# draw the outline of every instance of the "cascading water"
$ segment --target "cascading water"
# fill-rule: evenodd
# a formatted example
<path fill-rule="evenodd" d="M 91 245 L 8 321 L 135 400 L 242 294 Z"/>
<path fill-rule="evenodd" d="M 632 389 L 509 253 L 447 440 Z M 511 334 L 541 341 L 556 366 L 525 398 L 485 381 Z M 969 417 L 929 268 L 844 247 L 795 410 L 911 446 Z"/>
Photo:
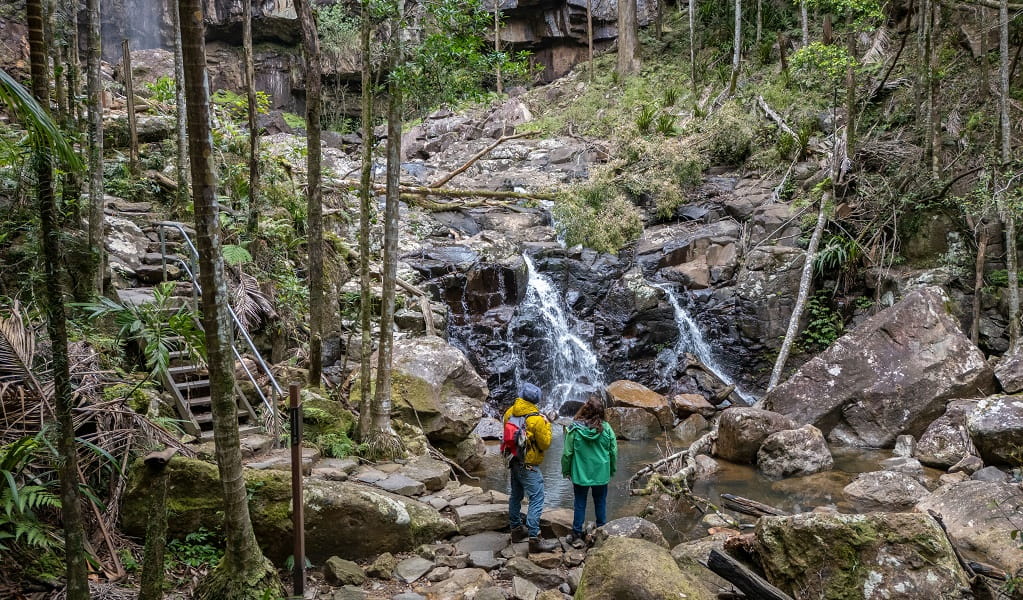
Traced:
<path fill-rule="evenodd" d="M 545 409 L 561 409 L 568 401 L 581 402 L 592 389 L 604 388 L 604 379 L 597 357 L 587 343 L 576 333 L 574 320 L 569 315 L 560 295 L 548 279 L 539 273 L 529 256 L 523 255 L 528 271 L 527 291 L 512 324 L 512 329 L 528 333 L 525 337 L 529 342 L 517 348 L 518 362 L 516 377 L 519 383 L 527 381 L 540 385 L 545 391 Z"/>
<path fill-rule="evenodd" d="M 679 330 L 679 337 L 674 350 L 676 357 L 682 357 L 687 352 L 696 356 L 705 367 L 711 371 L 723 382 L 728 386 L 736 383 L 720 365 L 714 356 L 699 327 L 679 300 L 673 288 L 669 285 L 661 283 L 652 283 L 653 286 L 664 291 L 673 310 L 676 323 Z M 736 392 L 745 400 L 752 402 L 751 398 L 736 385 Z"/>

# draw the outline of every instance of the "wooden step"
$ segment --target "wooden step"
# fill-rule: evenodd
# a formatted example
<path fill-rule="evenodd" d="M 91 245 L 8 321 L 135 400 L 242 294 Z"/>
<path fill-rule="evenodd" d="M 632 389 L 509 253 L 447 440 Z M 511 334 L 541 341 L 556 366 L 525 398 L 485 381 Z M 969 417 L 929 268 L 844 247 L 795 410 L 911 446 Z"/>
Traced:
<path fill-rule="evenodd" d="M 201 429 L 205 425 L 212 425 L 212 412 L 206 412 L 208 413 L 194 414 L 193 413 L 193 417 L 200 427 Z"/>
<path fill-rule="evenodd" d="M 211 407 L 211 397 L 209 396 L 202 397 L 187 399 L 186 402 L 190 409 L 196 407 Z"/>
<path fill-rule="evenodd" d="M 182 365 L 170 367 L 167 370 L 169 375 L 173 376 L 178 375 L 185 375 L 195 373 L 203 372 L 207 369 L 190 364 L 186 365 Z"/>
<path fill-rule="evenodd" d="M 175 387 L 180 390 L 188 390 L 206 387 L 208 387 L 210 383 L 209 379 L 198 379 L 194 380 L 174 383 Z"/>

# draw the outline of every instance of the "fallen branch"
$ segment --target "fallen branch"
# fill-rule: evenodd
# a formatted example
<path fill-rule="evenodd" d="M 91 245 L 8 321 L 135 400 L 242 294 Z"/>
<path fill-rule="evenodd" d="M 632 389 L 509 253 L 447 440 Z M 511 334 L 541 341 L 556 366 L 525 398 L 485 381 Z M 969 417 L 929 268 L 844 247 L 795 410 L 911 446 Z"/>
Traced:
<path fill-rule="evenodd" d="M 976 573 L 969 562 L 965 560 L 949 534 L 941 515 L 933 510 L 928 509 L 927 512 L 931 517 L 938 524 L 954 553 L 957 560 L 972 582 L 976 576 Z"/>
<path fill-rule="evenodd" d="M 537 193 L 472 189 L 437 188 L 407 185 L 399 185 L 399 193 L 403 195 L 430 196 L 444 196 L 456 198 L 481 198 L 526 200 L 531 199 L 554 200 L 555 194 L 536 192 Z M 348 190 L 356 190 L 361 189 L 361 181 L 346 179 L 334 181 L 332 185 L 324 186 L 325 191 L 340 192 Z M 386 186 L 382 184 L 373 184 L 371 187 L 373 192 L 386 193 Z"/>
<path fill-rule="evenodd" d="M 626 487 L 631 490 L 634 483 L 641 477 L 655 471 L 668 463 L 681 457 L 688 452 L 688 447 L 667 457 L 645 466 L 636 472 L 628 481 Z"/>
<path fill-rule="evenodd" d="M 709 453 L 717 436 L 717 427 L 700 437 L 686 450 L 682 452 L 676 457 L 668 457 L 681 459 L 683 466 L 675 473 L 669 476 L 665 476 L 658 473 L 653 469 L 646 471 L 652 473 L 646 487 L 639 489 L 630 488 L 629 495 L 649 495 L 660 492 L 668 493 L 674 496 L 684 496 L 694 498 L 689 484 L 695 475 L 698 466 L 695 459 L 698 454 Z M 662 466 L 670 461 L 665 460 L 658 466 Z M 707 505 L 714 506 L 707 501 L 703 500 Z"/>
<path fill-rule="evenodd" d="M 707 567 L 716 574 L 737 587 L 749 598 L 760 600 L 793 600 L 792 597 L 783 592 L 743 565 L 734 558 L 713 548 L 710 553 L 707 562 Z"/>
<path fill-rule="evenodd" d="M 1008 575 L 1005 571 L 991 565 L 974 561 L 968 563 L 971 570 L 978 575 L 1001 581 L 1004 581 L 1008 579 Z"/>
<path fill-rule="evenodd" d="M 762 96 L 758 96 L 757 99 L 759 105 L 768 117 L 772 120 L 786 133 L 790 135 L 793 139 L 797 139 L 796 133 L 789 127 L 778 113 L 777 113 L 770 107 Z"/>
<path fill-rule="evenodd" d="M 481 158 L 493 150 L 502 143 L 509 140 L 535 135 L 537 131 L 530 131 L 507 136 L 502 136 L 489 146 L 469 159 L 459 167 L 437 181 L 427 186 L 430 188 L 439 188 L 466 170 L 473 164 Z"/>
<path fill-rule="evenodd" d="M 740 513 L 756 517 L 769 516 L 788 516 L 789 513 L 777 508 L 746 498 L 730 494 L 724 493 L 720 495 L 724 502 L 724 506 L 729 509 Z"/>

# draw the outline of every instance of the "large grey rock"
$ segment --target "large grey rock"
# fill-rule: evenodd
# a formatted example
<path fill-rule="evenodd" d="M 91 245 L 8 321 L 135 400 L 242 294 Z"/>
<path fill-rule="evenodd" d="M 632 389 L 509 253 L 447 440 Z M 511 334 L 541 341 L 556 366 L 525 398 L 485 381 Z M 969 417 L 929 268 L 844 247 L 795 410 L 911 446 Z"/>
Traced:
<path fill-rule="evenodd" d="M 469 436 L 481 418 L 483 405 L 488 395 L 486 384 L 459 350 L 440 337 L 426 336 L 396 340 L 393 351 L 392 396 L 395 408 L 406 422 L 420 424 L 431 442 L 453 446 Z M 359 385 L 352 385 L 352 403 L 358 404 Z"/>
<path fill-rule="evenodd" d="M 555 588 L 566 581 L 561 572 L 541 567 L 526 558 L 520 557 L 512 557 L 506 564 L 506 570 L 513 575 L 521 577 L 535 584 L 541 588 Z"/>
<path fill-rule="evenodd" d="M 966 418 L 967 429 L 982 458 L 986 463 L 1011 464 L 1018 461 L 1018 453 L 1023 444 L 1023 394 L 1012 396 L 993 396 L 980 401 L 974 410 L 969 413 Z"/>
<path fill-rule="evenodd" d="M 760 446 L 769 435 L 780 431 L 793 429 L 797 426 L 792 420 L 783 415 L 774 412 L 748 407 L 735 407 L 724 410 L 720 416 L 716 446 L 716 456 L 735 463 L 748 464 L 755 463 Z"/>
<path fill-rule="evenodd" d="M 943 412 L 947 400 L 990 391 L 994 384 L 992 371 L 984 356 L 962 332 L 956 318 L 948 311 L 948 300 L 938 287 L 915 290 L 894 306 L 875 315 L 839 339 L 828 349 L 802 366 L 790 379 L 772 390 L 765 399 L 764 407 L 784 414 L 801 423 L 811 423 L 823 431 L 835 442 L 854 446 L 881 447 L 891 446 L 899 434 L 918 435 Z"/>
<path fill-rule="evenodd" d="M 1023 391 L 1023 345 L 1017 345 L 1014 351 L 1011 351 L 1003 356 L 1001 360 L 995 368 L 994 373 L 1004 391 L 1008 393 L 1013 394 Z"/>
<path fill-rule="evenodd" d="M 325 578 L 327 582 L 335 586 L 354 585 L 360 585 L 366 580 L 366 576 L 359 564 L 334 556 L 326 561 L 323 569 Z"/>
<path fill-rule="evenodd" d="M 471 535 L 489 531 L 501 530 L 509 526 L 508 505 L 494 504 L 482 504 L 468 505 L 455 507 L 455 514 L 460 534 Z"/>
<path fill-rule="evenodd" d="M 411 583 L 419 579 L 434 567 L 434 562 L 418 556 L 414 556 L 400 561 L 396 566 L 394 570 L 394 575 L 399 579 L 407 583 Z"/>
<path fill-rule="evenodd" d="M 858 506 L 868 510 L 903 510 L 911 507 L 930 492 L 914 477 L 898 471 L 877 471 L 859 474 L 855 480 L 843 489 L 843 493 Z"/>
<path fill-rule="evenodd" d="M 496 553 L 505 548 L 510 542 L 510 538 L 509 534 L 495 531 L 486 531 L 486 532 L 470 535 L 456 542 L 455 546 L 459 553 L 470 554 L 477 551 L 488 551 Z"/>
<path fill-rule="evenodd" d="M 833 467 L 834 461 L 823 435 L 820 430 L 811 425 L 805 425 L 798 429 L 779 431 L 768 436 L 763 442 L 757 454 L 757 464 L 759 469 L 769 477 L 778 478 L 810 474 L 828 470 Z"/>
<path fill-rule="evenodd" d="M 115 257 L 124 264 L 134 269 L 140 268 L 142 259 L 150 242 L 148 238 L 138 225 L 127 219 L 108 215 L 104 217 L 105 232 L 105 247 L 110 256 Z"/>
<path fill-rule="evenodd" d="M 969 400 L 955 400 L 948 403 L 946 412 L 930 424 L 921 436 L 914 450 L 914 456 L 923 464 L 938 468 L 947 468 L 961 461 L 964 457 L 978 454 L 966 426 L 967 416 L 977 407 L 977 401 Z"/>
<path fill-rule="evenodd" d="M 972 597 L 968 578 L 960 566 L 948 541 L 935 521 L 926 515 L 910 513 L 874 513 L 863 515 L 805 513 L 787 517 L 762 517 L 756 526 L 754 548 L 769 582 L 794 597 L 807 598 L 882 600 L 902 599 L 965 600 Z"/>
<path fill-rule="evenodd" d="M 430 600 L 461 600 L 466 597 L 471 598 L 476 597 L 478 591 L 490 587 L 494 582 L 485 570 L 472 568 L 453 569 L 448 579 L 431 585 L 422 590 L 423 594 Z"/>
<path fill-rule="evenodd" d="M 618 537 L 624 537 L 644 540 L 666 548 L 669 546 L 660 529 L 653 523 L 640 517 L 630 516 L 612 520 L 596 530 L 596 537 L 598 544 L 608 539 Z"/>
<path fill-rule="evenodd" d="M 578 600 L 615 600 L 628 599 L 647 600 L 675 598 L 685 598 L 691 600 L 710 600 L 716 598 L 716 594 L 709 592 L 699 583 L 683 573 L 666 548 L 641 539 L 615 537 L 608 540 L 588 555 L 574 598 Z"/>
<path fill-rule="evenodd" d="M 452 478 L 451 467 L 443 462 L 426 456 L 422 456 L 415 459 L 401 468 L 398 473 L 410 479 L 421 482 L 427 491 L 436 491 L 442 489 Z"/>
<path fill-rule="evenodd" d="M 385 478 L 377 481 L 372 485 L 374 485 L 390 492 L 404 496 L 418 496 L 423 494 L 426 488 L 422 482 L 410 478 L 401 473 L 396 472 L 389 475 Z"/>
<path fill-rule="evenodd" d="M 617 407 L 611 407 L 606 410 L 607 420 L 619 439 L 638 440 L 652 439 L 662 432 L 660 423 L 655 415 L 641 408 Z"/>
<path fill-rule="evenodd" d="M 726 588 L 731 584 L 702 565 L 707 563 L 711 549 L 724 553 L 725 540 L 733 536 L 734 532 L 719 532 L 712 535 L 680 544 L 671 549 L 671 555 L 682 570 L 698 581 L 709 591 L 715 593 L 719 590 Z"/>
<path fill-rule="evenodd" d="M 1023 555 L 1016 540 L 1012 539 L 1010 532 L 1020 528 L 1018 515 L 1023 514 L 1023 492 L 1017 484 L 968 480 L 941 486 L 930 495 L 922 499 L 916 506 L 916 510 L 925 512 L 932 510 L 941 515 L 951 537 L 960 548 L 985 556 L 987 561 L 1011 573 L 1023 567 Z"/>

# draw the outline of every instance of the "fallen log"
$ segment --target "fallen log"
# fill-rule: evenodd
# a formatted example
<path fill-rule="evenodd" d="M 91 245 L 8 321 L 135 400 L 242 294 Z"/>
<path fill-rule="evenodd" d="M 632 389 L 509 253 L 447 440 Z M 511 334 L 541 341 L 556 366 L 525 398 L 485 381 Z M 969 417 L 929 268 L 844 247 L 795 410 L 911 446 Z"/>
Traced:
<path fill-rule="evenodd" d="M 788 516 L 789 513 L 780 509 L 746 498 L 731 494 L 723 493 L 720 496 L 724 502 L 725 507 L 736 512 L 756 517 L 769 516 Z"/>
<path fill-rule="evenodd" d="M 934 519 L 941 529 L 954 553 L 955 557 L 972 582 L 976 575 L 970 564 L 962 555 L 949 534 L 947 528 L 944 523 L 941 515 L 933 510 L 928 509 L 927 513 Z"/>
<path fill-rule="evenodd" d="M 1008 575 L 1005 571 L 991 565 L 970 560 L 969 565 L 972 571 L 978 575 L 1001 581 L 1004 581 L 1008 579 Z"/>
<path fill-rule="evenodd" d="M 532 131 L 506 136 L 502 136 L 489 146 L 469 159 L 459 167 L 437 181 L 429 185 L 430 188 L 438 188 L 449 182 L 452 179 L 466 170 L 473 164 L 481 158 L 493 150 L 499 145 L 504 142 L 510 140 L 534 135 L 539 132 Z"/>
<path fill-rule="evenodd" d="M 443 196 L 455 198 L 478 198 L 526 200 L 533 199 L 552 200 L 556 198 L 555 194 L 538 192 L 525 192 L 503 191 L 472 189 L 438 188 L 401 184 L 398 192 L 403 195 L 430 196 Z M 345 179 L 332 182 L 324 187 L 325 191 L 339 192 L 361 189 L 361 182 L 357 180 Z M 371 188 L 375 193 L 386 193 L 386 186 L 382 184 L 372 184 Z M 450 208 L 458 208 L 456 205 Z"/>
<path fill-rule="evenodd" d="M 732 557 L 713 549 L 708 557 L 707 566 L 710 570 L 738 588 L 749 598 L 757 600 L 793 600 L 792 597 L 775 587 Z"/>
<path fill-rule="evenodd" d="M 758 96 L 757 99 L 759 105 L 768 117 L 772 120 L 786 133 L 794 139 L 798 137 L 794 131 L 787 125 L 782 117 L 769 106 L 763 96 Z"/>

